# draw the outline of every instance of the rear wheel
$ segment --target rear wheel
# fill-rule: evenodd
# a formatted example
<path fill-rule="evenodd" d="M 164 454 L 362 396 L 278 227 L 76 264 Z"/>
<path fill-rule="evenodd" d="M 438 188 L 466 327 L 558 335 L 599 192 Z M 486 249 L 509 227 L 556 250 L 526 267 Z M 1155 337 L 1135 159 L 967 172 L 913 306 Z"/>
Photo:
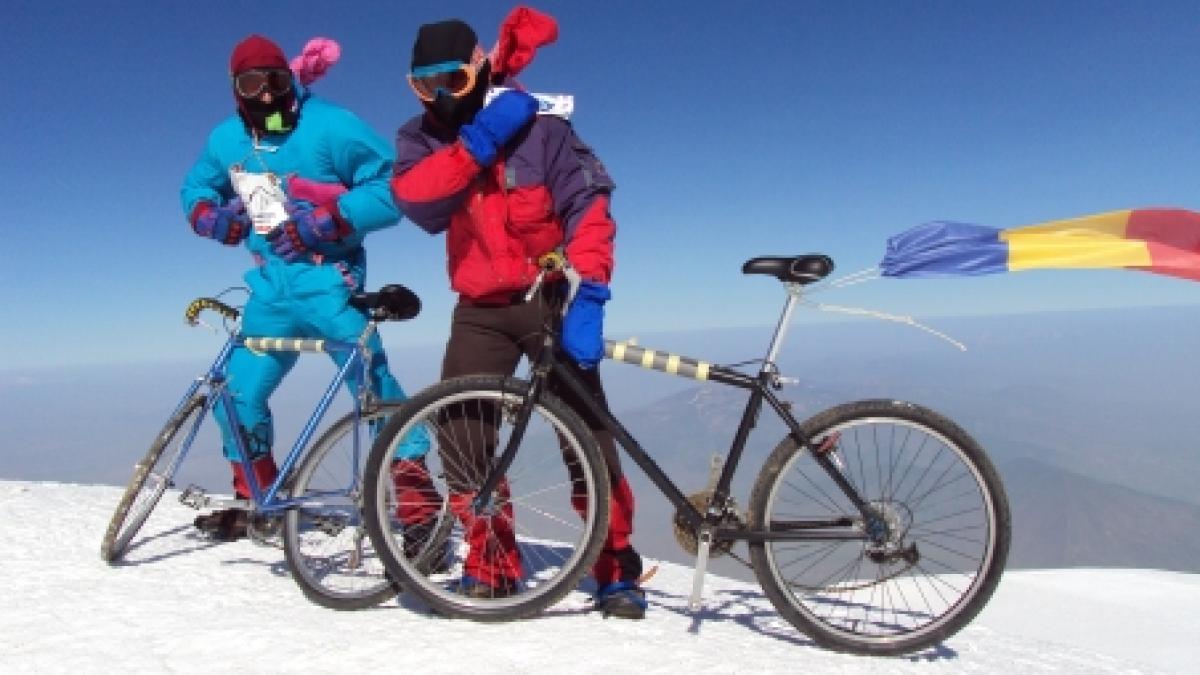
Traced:
<path fill-rule="evenodd" d="M 362 463 L 375 431 L 392 415 L 401 409 L 402 404 L 384 403 L 378 409 L 359 416 L 348 414 L 332 425 L 314 444 L 297 469 L 290 484 L 290 496 L 299 503 L 286 513 L 283 520 L 284 552 L 294 580 L 311 601 L 331 609 L 352 610 L 374 606 L 398 594 L 399 586 L 387 577 L 379 557 L 368 539 L 361 515 L 362 499 Z"/>
<path fill-rule="evenodd" d="M 533 616 L 573 591 L 595 561 L 606 534 L 610 494 L 607 467 L 591 433 L 576 414 L 552 395 L 543 393 L 532 412 L 512 465 L 493 494 L 479 499 L 478 492 L 492 463 L 509 441 L 528 393 L 529 382 L 497 376 L 468 376 L 440 382 L 409 399 L 404 410 L 390 419 L 372 450 L 366 472 L 366 521 L 387 568 L 403 587 L 443 615 L 485 621 L 501 621 Z M 398 500 L 392 453 L 394 442 L 419 424 L 430 430 L 432 449 L 420 464 L 431 483 L 437 504 L 424 510 L 437 513 L 441 527 L 450 527 L 449 541 L 436 550 L 432 561 L 413 555 L 414 537 L 401 516 L 414 512 L 413 504 Z"/>
<path fill-rule="evenodd" d="M 760 474 L 751 497 L 751 528 L 760 530 L 797 533 L 806 527 L 816 535 L 842 533 L 841 539 L 776 540 L 750 544 L 755 572 L 766 594 L 787 620 L 824 647 L 860 654 L 899 654 L 929 647 L 949 637 L 971 621 L 989 600 L 1002 574 L 1010 542 L 1010 518 L 1006 497 L 997 472 L 975 441 L 953 422 L 927 409 L 903 401 L 877 400 L 844 404 L 818 414 L 801 425 L 810 446 L 800 448 L 790 435 L 775 449 Z M 829 458 L 838 473 L 866 503 L 866 519 L 813 457 L 814 448 Z"/>
<path fill-rule="evenodd" d="M 194 438 L 206 408 L 206 397 L 197 395 L 186 402 L 167 422 L 142 460 L 136 464 L 133 476 L 115 511 L 102 541 L 101 558 L 108 563 L 117 563 L 128 549 L 130 542 L 146 521 L 167 488 L 172 487 L 175 474 Z"/>

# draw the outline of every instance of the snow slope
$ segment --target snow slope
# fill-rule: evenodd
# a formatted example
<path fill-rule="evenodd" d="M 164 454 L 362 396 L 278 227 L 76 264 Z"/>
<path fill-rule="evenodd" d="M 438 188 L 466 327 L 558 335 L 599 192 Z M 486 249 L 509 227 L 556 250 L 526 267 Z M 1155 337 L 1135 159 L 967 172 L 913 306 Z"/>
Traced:
<path fill-rule="evenodd" d="M 139 536 L 125 566 L 109 567 L 98 558 L 99 540 L 121 492 L 114 487 L 0 481 L 0 580 L 0 672 L 94 672 L 127 669 L 142 672 L 308 672 L 371 669 L 447 672 L 483 669 L 487 672 L 832 672 L 843 673 L 1028 672 L 1200 672 L 1200 576 L 1144 570 L 1078 570 L 1022 571 L 1007 574 L 991 603 L 974 623 L 937 649 L 902 658 L 868 658 L 825 652 L 781 620 L 755 585 L 710 576 L 705 610 L 695 616 L 685 609 L 691 570 L 665 562 L 648 587 L 651 610 L 645 622 L 607 620 L 586 611 L 586 596 L 573 595 L 542 618 L 519 623 L 486 625 L 438 618 L 401 598 L 369 611 L 341 613 L 308 603 L 289 577 L 281 550 L 248 542 L 217 544 L 195 537 L 190 524 L 194 512 L 166 498 Z"/>

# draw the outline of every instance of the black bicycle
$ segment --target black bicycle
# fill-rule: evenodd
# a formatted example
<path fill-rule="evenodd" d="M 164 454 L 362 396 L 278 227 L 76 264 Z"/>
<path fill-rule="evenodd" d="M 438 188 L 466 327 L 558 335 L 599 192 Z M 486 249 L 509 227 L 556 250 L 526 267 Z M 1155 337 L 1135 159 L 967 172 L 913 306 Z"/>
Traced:
<path fill-rule="evenodd" d="M 824 255 L 755 258 L 743 264 L 742 273 L 775 277 L 784 284 L 788 299 L 758 373 L 606 340 L 608 359 L 749 391 L 748 401 L 717 479 L 710 488 L 687 497 L 620 423 L 589 396 L 561 354 L 553 320 L 545 321 L 541 351 L 528 378 L 469 376 L 444 381 L 419 392 L 380 432 L 365 468 L 364 521 L 388 572 L 441 614 L 487 621 L 516 620 L 542 611 L 576 588 L 595 560 L 606 534 L 610 489 L 603 456 L 579 415 L 546 390 L 550 374 L 562 379 L 603 422 L 623 449 L 676 508 L 676 537 L 697 556 L 690 606 L 699 608 L 707 561 L 746 541 L 751 566 L 770 601 L 790 623 L 824 647 L 853 653 L 887 655 L 916 651 L 944 640 L 970 622 L 987 602 L 1000 580 L 1010 543 L 1010 513 L 999 476 L 981 448 L 959 425 L 925 407 L 896 400 L 867 400 L 841 404 L 799 423 L 778 393 L 785 381 L 775 361 L 804 286 L 829 275 L 834 263 Z M 389 522 L 397 506 L 388 471 L 395 439 L 424 424 L 437 450 L 426 457 L 440 495 L 450 495 L 447 476 L 454 476 L 454 491 L 474 494 L 467 517 L 498 516 L 512 534 L 490 541 L 481 554 L 505 555 L 514 537 L 522 576 L 516 585 L 490 597 L 460 591 L 467 549 L 461 524 L 454 525 L 444 563 L 433 571 L 405 557 L 405 530 Z M 734 472 L 765 405 L 781 419 L 788 431 L 761 468 L 745 513 L 729 495 Z"/>

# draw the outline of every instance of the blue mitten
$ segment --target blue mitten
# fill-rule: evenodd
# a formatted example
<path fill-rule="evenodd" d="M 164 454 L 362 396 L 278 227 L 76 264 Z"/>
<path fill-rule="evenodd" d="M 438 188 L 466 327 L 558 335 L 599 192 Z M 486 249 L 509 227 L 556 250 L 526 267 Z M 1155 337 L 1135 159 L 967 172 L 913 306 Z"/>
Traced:
<path fill-rule="evenodd" d="M 489 166 L 494 162 L 499 149 L 509 141 L 537 114 L 538 102 L 528 93 L 513 89 L 502 93 L 477 113 L 471 123 L 463 126 L 460 131 L 460 136 L 465 147 L 481 166 Z"/>
<path fill-rule="evenodd" d="M 297 202 L 289 202 L 284 206 L 290 218 L 278 226 L 267 235 L 267 239 L 275 253 L 288 262 L 293 262 L 314 251 L 323 251 L 323 245 L 334 242 L 352 233 L 352 227 L 333 210 L 323 207 L 312 208 Z"/>
<path fill-rule="evenodd" d="M 562 347 L 583 368 L 594 368 L 604 356 L 603 319 L 603 304 L 612 297 L 607 285 L 584 280 L 580 285 L 574 299 L 568 309 L 562 324 Z"/>
<path fill-rule="evenodd" d="M 242 242 L 250 234 L 251 222 L 241 200 L 236 198 L 223 206 L 214 206 L 211 202 L 203 201 L 197 203 L 192 212 L 190 220 L 193 230 L 200 236 L 211 238 L 226 245 L 234 246 Z"/>

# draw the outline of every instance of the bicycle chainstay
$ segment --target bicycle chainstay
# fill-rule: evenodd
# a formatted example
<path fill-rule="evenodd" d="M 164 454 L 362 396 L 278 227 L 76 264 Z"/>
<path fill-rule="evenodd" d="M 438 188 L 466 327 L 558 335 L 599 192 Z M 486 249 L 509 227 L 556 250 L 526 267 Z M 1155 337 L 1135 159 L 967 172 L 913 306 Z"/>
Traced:
<path fill-rule="evenodd" d="M 891 580 L 903 574 L 917 564 L 910 561 L 907 565 L 883 577 L 863 582 L 857 585 L 849 586 L 832 587 L 810 586 L 793 582 L 788 582 L 788 586 L 807 592 L 838 592 L 862 590 Z M 726 554 L 749 569 L 754 570 L 753 562 L 746 559 L 731 549 Z"/>

